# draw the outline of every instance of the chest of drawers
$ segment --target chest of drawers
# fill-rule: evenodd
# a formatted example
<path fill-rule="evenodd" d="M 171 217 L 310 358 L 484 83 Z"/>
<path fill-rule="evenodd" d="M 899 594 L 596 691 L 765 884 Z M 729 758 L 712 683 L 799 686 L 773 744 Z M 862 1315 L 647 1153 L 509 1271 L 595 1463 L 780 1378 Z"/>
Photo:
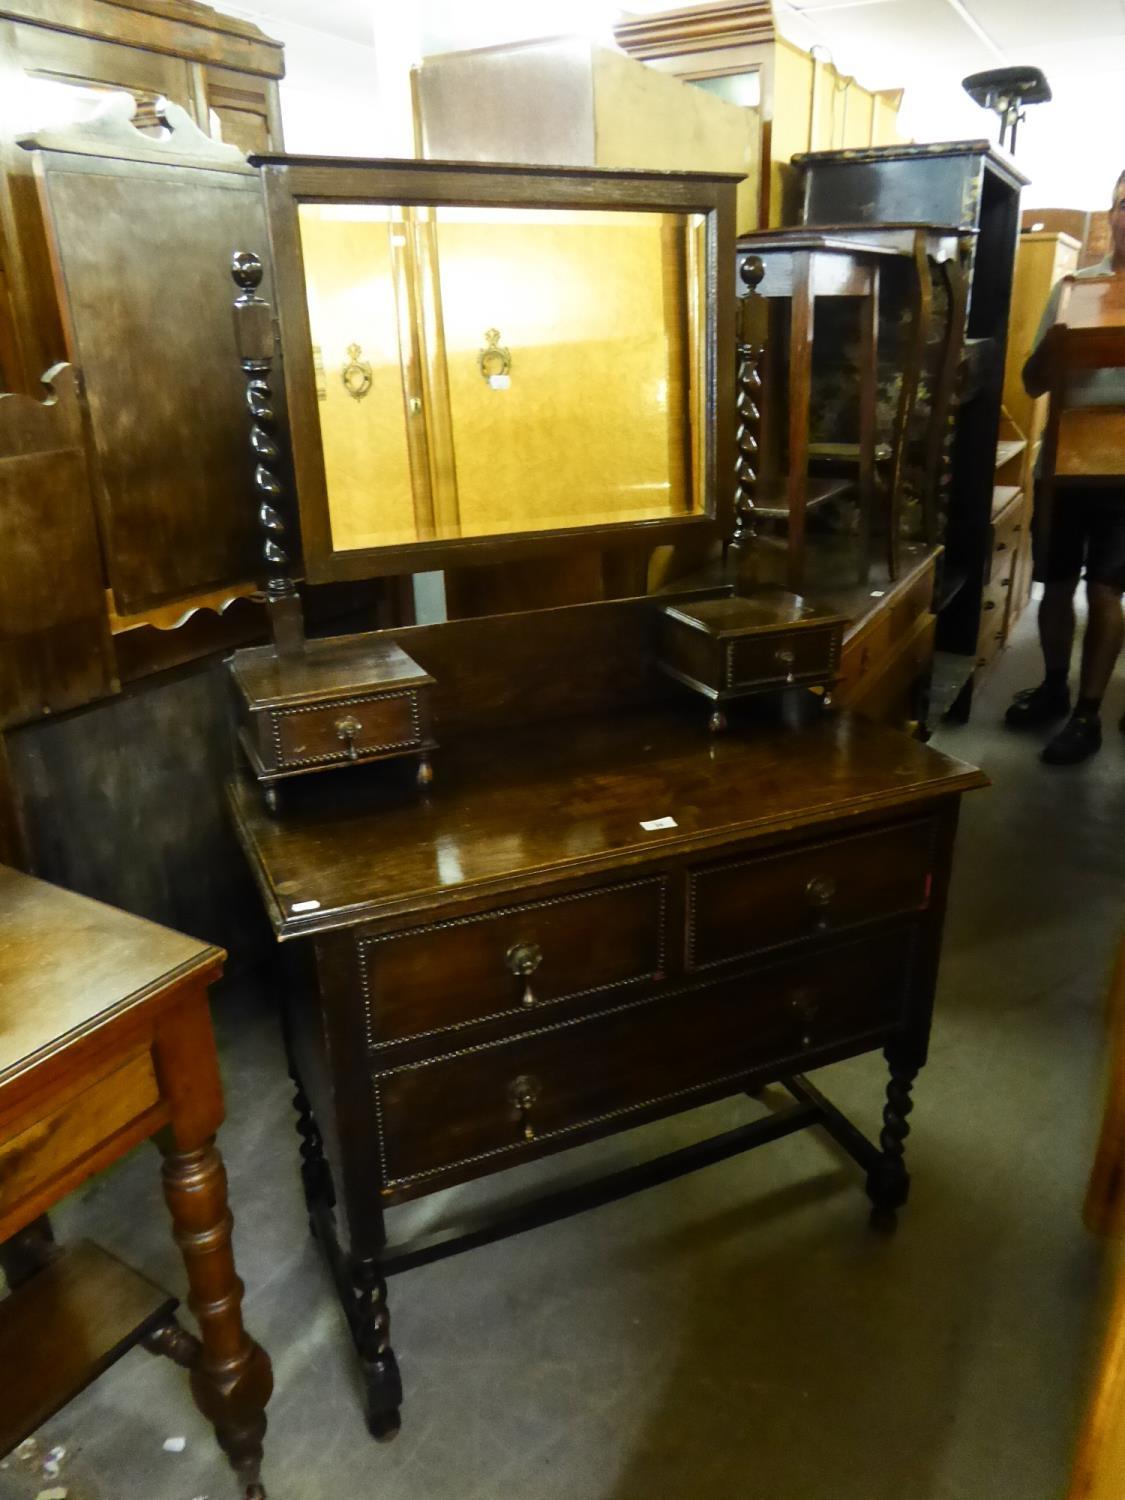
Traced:
<path fill-rule="evenodd" d="M 364 1371 L 371 1431 L 383 1437 L 397 1429 L 401 1390 L 386 1306 L 387 1275 L 612 1198 L 811 1124 L 824 1127 L 861 1163 L 875 1208 L 892 1214 L 908 1195 L 903 1151 L 912 1082 L 926 1055 L 958 801 L 982 775 L 892 731 L 842 715 L 776 716 L 712 737 L 671 684 L 669 703 L 621 662 L 630 630 L 649 627 L 623 606 L 597 607 L 612 629 L 591 659 L 606 691 L 650 694 L 616 715 L 506 725 L 484 620 L 401 632 L 406 647 L 440 685 L 448 681 L 441 653 L 449 632 L 475 637 L 473 703 L 487 702 L 492 734 L 456 735 L 483 712 L 452 691 L 438 702 L 444 771 L 428 799 L 411 799 L 377 767 L 355 773 L 344 801 L 328 777 L 296 787 L 281 819 L 264 813 L 249 777 L 230 789 L 236 827 L 289 960 L 284 1023 L 297 1090 L 303 1176 L 311 1217 L 328 1252 Z M 749 1103 L 745 1126 L 658 1161 L 536 1200 L 508 1219 L 399 1246 L 388 1238 L 396 1205 L 775 1080 L 786 1081 L 794 1104 L 765 1114 Z M 870 1143 L 801 1076 L 803 1070 L 881 1047 L 892 1070 L 880 1141 Z M 549 621 L 527 642 L 529 697 L 557 707 Z"/>

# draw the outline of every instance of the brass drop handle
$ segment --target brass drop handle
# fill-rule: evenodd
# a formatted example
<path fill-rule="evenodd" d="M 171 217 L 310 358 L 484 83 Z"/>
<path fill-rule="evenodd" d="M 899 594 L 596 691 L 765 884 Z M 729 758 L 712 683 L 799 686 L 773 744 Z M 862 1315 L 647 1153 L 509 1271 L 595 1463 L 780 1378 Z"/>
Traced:
<path fill-rule="evenodd" d="M 357 757 L 355 741 L 356 737 L 362 730 L 362 723 L 352 715 L 348 715 L 336 721 L 334 728 L 338 738 L 346 743 L 349 758 L 354 761 Z"/>
<path fill-rule="evenodd" d="M 508 1096 L 517 1113 L 517 1118 L 522 1130 L 523 1139 L 530 1142 L 535 1139 L 535 1129 L 530 1117 L 530 1113 L 541 1092 L 540 1081 L 531 1075 L 520 1075 L 511 1081 L 508 1088 Z"/>
<path fill-rule="evenodd" d="M 800 1045 L 807 1048 L 812 1045 L 812 1029 L 819 1013 L 820 1003 L 817 999 L 805 992 L 799 992 L 790 1002 L 792 1008 L 800 1018 L 802 1033 L 800 1039 Z"/>
<path fill-rule="evenodd" d="M 815 924 L 818 930 L 825 930 L 828 926 L 828 912 L 837 892 L 836 881 L 830 876 L 813 876 L 807 883 L 805 889 L 806 899 L 815 916 Z"/>
<path fill-rule="evenodd" d="M 524 980 L 522 1003 L 525 1007 L 533 1007 L 538 1001 L 532 989 L 530 981 L 542 962 L 542 950 L 536 942 L 519 942 L 510 947 L 505 956 L 505 965 L 514 977 Z"/>
<path fill-rule="evenodd" d="M 778 665 L 785 669 L 787 673 L 787 682 L 793 682 L 795 659 L 795 655 L 792 649 L 783 646 L 775 652 L 774 658 Z"/>

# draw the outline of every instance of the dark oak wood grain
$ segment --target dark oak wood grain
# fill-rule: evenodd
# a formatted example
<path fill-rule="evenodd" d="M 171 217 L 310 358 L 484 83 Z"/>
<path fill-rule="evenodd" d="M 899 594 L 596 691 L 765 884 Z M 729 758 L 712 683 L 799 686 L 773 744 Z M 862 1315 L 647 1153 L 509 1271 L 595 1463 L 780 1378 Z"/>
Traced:
<path fill-rule="evenodd" d="M 48 372 L 42 400 L 18 394 L 0 395 L 0 616 L 0 728 L 13 726 L 49 713 L 73 708 L 117 690 L 106 615 L 101 561 L 92 508 L 92 492 L 84 448 L 77 373 L 72 366 L 58 366 Z"/>

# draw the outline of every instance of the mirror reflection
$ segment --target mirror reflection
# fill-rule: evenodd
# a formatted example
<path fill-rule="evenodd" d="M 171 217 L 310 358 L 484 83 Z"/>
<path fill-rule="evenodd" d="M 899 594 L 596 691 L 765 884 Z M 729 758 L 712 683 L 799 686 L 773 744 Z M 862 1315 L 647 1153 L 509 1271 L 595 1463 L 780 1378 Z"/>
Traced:
<path fill-rule="evenodd" d="M 342 550 L 684 517 L 703 511 L 705 352 L 703 340 L 703 215 L 668 213 L 304 203 L 299 216 L 333 547 Z"/>

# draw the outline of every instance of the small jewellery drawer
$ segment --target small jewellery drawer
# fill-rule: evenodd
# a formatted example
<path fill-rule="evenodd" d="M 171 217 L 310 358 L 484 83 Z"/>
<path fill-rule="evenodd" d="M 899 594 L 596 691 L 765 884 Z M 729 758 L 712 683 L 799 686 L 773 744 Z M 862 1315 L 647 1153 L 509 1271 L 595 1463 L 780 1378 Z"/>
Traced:
<path fill-rule="evenodd" d="M 769 682 L 784 684 L 811 680 L 819 682 L 834 678 L 839 663 L 840 631 L 835 625 L 824 628 L 803 628 L 772 636 L 750 636 L 730 641 L 727 646 L 726 686 L 731 689 Z"/>
<path fill-rule="evenodd" d="M 688 873 L 687 968 L 696 970 L 731 961 L 796 940 L 924 908 L 929 896 L 934 824 L 928 819 L 785 852 L 699 866 Z"/>
<path fill-rule="evenodd" d="M 540 1028 L 433 1059 L 376 1072 L 373 1077 L 384 1188 L 393 1191 L 444 1174 L 464 1179 L 494 1169 L 543 1141 L 567 1145 L 569 1137 L 628 1127 L 640 1113 L 690 1106 L 692 1095 L 735 1090 L 747 1072 L 796 1069 L 826 1050 L 874 1042 L 901 1021 L 908 990 L 912 933 L 905 928 L 876 939 L 866 939 L 769 966 L 757 973 L 619 1006 L 586 1018 Z"/>
<path fill-rule="evenodd" d="M 358 954 L 369 1041 L 374 1046 L 456 1028 L 505 1014 L 528 1015 L 562 1000 L 600 994 L 663 978 L 668 910 L 667 880 L 659 876 L 534 901 L 397 932 L 358 937 Z"/>
<path fill-rule="evenodd" d="M 271 718 L 278 768 L 293 768 L 316 764 L 341 763 L 390 750 L 421 746 L 423 738 L 417 692 L 411 691 L 273 711 Z"/>

